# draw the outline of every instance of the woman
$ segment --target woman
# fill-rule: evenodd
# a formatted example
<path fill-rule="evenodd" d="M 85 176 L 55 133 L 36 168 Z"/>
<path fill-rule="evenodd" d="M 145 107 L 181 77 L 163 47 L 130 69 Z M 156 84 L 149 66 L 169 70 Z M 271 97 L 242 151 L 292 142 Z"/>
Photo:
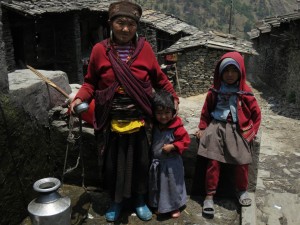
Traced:
<path fill-rule="evenodd" d="M 124 199 L 134 198 L 136 213 L 141 220 L 151 220 L 152 214 L 144 200 L 148 186 L 148 173 L 150 162 L 149 144 L 146 133 L 146 127 L 152 116 L 151 102 L 153 89 L 164 89 L 174 96 L 176 108 L 178 104 L 178 98 L 172 86 L 167 77 L 161 70 L 150 45 L 144 38 L 138 38 L 136 33 L 139 20 L 142 14 L 142 8 L 137 4 L 125 1 L 112 3 L 109 7 L 109 23 L 111 30 L 111 37 L 96 44 L 92 51 L 87 73 L 82 86 L 71 105 L 72 113 L 74 106 L 84 101 L 90 102 L 94 96 L 95 100 L 94 125 L 97 137 L 102 141 L 102 153 L 104 157 L 104 165 L 103 172 L 105 185 L 111 194 L 112 203 L 105 215 L 107 221 L 116 221 L 120 215 Z"/>

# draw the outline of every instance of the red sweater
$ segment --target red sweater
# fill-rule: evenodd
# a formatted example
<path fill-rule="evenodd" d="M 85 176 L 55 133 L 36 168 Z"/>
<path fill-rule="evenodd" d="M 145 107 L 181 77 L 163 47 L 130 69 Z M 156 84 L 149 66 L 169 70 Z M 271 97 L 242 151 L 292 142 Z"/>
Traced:
<path fill-rule="evenodd" d="M 179 154 L 181 154 L 186 150 L 188 149 L 190 142 L 190 138 L 188 133 L 184 127 L 182 121 L 180 117 L 176 116 L 172 121 L 170 125 L 166 128 L 164 129 L 174 129 L 174 130 L 173 134 L 175 139 L 173 143 L 172 143 L 177 149 Z"/>
<path fill-rule="evenodd" d="M 115 76 L 106 52 L 107 51 L 103 45 L 104 44 L 97 43 L 93 48 L 91 55 L 87 73 L 84 79 L 84 82 L 76 97 L 84 101 L 90 102 L 92 100 L 95 90 L 103 90 L 113 84 L 115 80 Z M 154 89 L 162 88 L 171 93 L 178 102 L 179 99 L 174 90 L 172 85 L 169 81 L 167 76 L 161 70 L 154 53 L 149 43 L 146 40 L 140 53 L 130 67 L 133 74 L 137 78 L 143 81 L 150 81 Z"/>
<path fill-rule="evenodd" d="M 261 111 L 259 106 L 254 96 L 242 94 L 238 95 L 237 102 L 237 109 L 238 123 L 239 131 L 244 138 L 250 142 L 254 138 L 258 131 L 260 125 L 261 119 Z M 242 56 L 237 52 L 229 52 L 224 55 L 218 63 L 215 69 L 214 78 L 213 89 L 220 90 L 221 81 L 219 73 L 219 68 L 221 61 L 225 58 L 232 58 L 236 60 L 240 66 L 241 72 L 240 86 L 239 87 L 240 91 L 248 92 L 252 92 L 251 88 L 246 84 L 246 72 L 244 64 L 244 60 Z M 217 101 L 217 94 L 211 90 L 209 90 L 204 104 L 202 110 L 200 120 L 198 127 L 202 130 L 206 128 L 212 120 L 211 113 L 214 109 L 216 105 Z"/>

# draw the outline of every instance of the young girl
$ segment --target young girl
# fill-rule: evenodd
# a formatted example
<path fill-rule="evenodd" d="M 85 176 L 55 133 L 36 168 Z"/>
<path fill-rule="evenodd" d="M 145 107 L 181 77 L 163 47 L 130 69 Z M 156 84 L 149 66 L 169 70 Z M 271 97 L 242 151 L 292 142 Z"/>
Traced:
<path fill-rule="evenodd" d="M 243 57 L 237 52 L 229 52 L 222 56 L 215 70 L 213 87 L 209 89 L 201 114 L 199 126 L 199 131 L 196 132 L 196 136 L 200 139 L 198 154 L 204 157 L 208 158 L 208 162 L 205 181 L 206 197 L 203 206 L 203 213 L 208 214 L 214 214 L 214 206 L 213 197 L 216 192 L 219 179 L 220 169 L 220 163 L 236 164 L 234 173 L 235 177 L 235 186 L 237 195 L 239 202 L 242 206 L 248 206 L 252 204 L 247 191 L 248 185 L 248 164 L 252 162 L 252 141 L 257 133 L 261 120 L 261 112 L 257 102 L 250 88 L 246 83 L 246 74 Z"/>
<path fill-rule="evenodd" d="M 176 218 L 180 216 L 179 208 L 186 204 L 186 190 L 184 176 L 184 171 L 183 162 L 181 156 L 182 152 L 188 148 L 190 141 L 189 135 L 183 126 L 181 119 L 175 115 L 176 111 L 175 109 L 173 96 L 167 92 L 163 91 L 158 91 L 154 97 L 154 109 L 155 120 L 153 130 L 152 150 L 153 156 L 153 160 L 150 168 L 149 191 L 149 205 L 154 208 L 157 208 L 157 213 L 171 213 L 171 217 Z"/>

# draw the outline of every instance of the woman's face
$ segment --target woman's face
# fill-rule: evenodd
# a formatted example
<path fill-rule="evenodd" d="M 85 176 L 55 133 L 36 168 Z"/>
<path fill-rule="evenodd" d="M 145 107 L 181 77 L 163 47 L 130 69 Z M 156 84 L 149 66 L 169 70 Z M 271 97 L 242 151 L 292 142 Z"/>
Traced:
<path fill-rule="evenodd" d="M 136 21 L 128 17 L 117 17 L 110 23 L 114 38 L 114 41 L 118 44 L 123 45 L 129 43 L 133 38 L 136 34 L 137 29 L 137 25 Z"/>

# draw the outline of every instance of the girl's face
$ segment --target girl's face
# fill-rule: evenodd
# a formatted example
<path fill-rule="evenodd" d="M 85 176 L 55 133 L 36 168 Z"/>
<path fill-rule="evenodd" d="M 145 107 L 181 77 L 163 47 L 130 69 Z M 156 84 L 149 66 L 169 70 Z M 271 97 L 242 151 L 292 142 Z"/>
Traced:
<path fill-rule="evenodd" d="M 169 108 L 157 107 L 155 111 L 155 115 L 156 119 L 159 123 L 164 125 L 171 121 L 173 118 L 173 113 L 172 109 Z"/>
<path fill-rule="evenodd" d="M 231 65 L 227 66 L 224 70 L 222 75 L 222 79 L 225 83 L 230 84 L 234 84 L 239 78 L 239 71 L 237 67 L 233 65 Z"/>
<path fill-rule="evenodd" d="M 123 45 L 128 43 L 132 40 L 136 33 L 137 29 L 137 25 L 136 21 L 128 17 L 117 17 L 111 22 L 110 23 L 114 38 L 115 42 L 118 44 Z"/>

